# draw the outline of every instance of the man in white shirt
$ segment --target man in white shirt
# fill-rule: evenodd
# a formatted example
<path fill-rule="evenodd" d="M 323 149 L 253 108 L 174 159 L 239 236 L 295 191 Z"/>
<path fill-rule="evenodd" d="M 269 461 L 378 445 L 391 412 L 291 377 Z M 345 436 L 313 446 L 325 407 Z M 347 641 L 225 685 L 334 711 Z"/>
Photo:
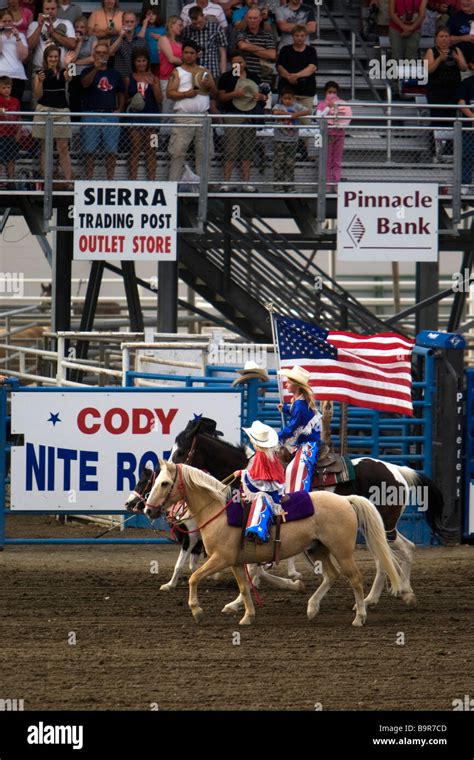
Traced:
<path fill-rule="evenodd" d="M 169 173 L 169 181 L 178 181 L 182 178 L 186 154 L 190 145 L 194 142 L 196 173 L 200 175 L 204 154 L 204 132 L 201 115 L 208 114 L 210 106 L 210 96 L 217 97 L 217 87 L 209 70 L 196 64 L 200 50 L 199 46 L 193 41 L 183 43 L 182 56 L 183 64 L 175 69 L 172 73 L 168 84 L 167 93 L 168 98 L 175 101 L 174 111 L 175 115 L 174 120 L 177 126 L 172 127 L 168 151 L 171 158 Z M 213 141 L 211 136 L 209 148 L 209 162 L 213 154 Z"/>
<path fill-rule="evenodd" d="M 196 5 L 203 11 L 204 16 L 215 17 L 221 28 L 225 29 L 228 27 L 228 23 L 226 19 L 225 14 L 221 6 L 208 0 L 196 0 L 196 2 L 192 2 L 184 6 L 181 14 L 181 18 L 185 26 L 190 25 L 189 10 Z"/>
<path fill-rule="evenodd" d="M 56 0 L 44 0 L 42 13 L 39 14 L 38 19 L 30 24 L 27 31 L 28 46 L 30 51 L 33 51 L 33 66 L 34 70 L 41 69 L 43 65 L 44 50 L 48 45 L 55 44 L 61 48 L 61 63 L 64 63 L 64 55 L 66 51 L 75 49 L 77 43 L 73 26 L 70 21 L 57 18 L 58 6 Z"/>

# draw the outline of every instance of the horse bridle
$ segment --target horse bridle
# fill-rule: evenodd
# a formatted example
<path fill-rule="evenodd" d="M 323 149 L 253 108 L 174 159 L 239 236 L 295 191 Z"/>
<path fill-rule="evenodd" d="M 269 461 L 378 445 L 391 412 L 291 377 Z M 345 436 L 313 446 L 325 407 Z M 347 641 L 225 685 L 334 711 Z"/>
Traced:
<path fill-rule="evenodd" d="M 152 489 L 156 479 L 156 473 L 153 469 L 151 477 L 148 479 L 144 488 L 143 495 L 139 493 L 139 492 L 135 490 L 131 492 L 136 498 L 146 506 L 147 497 L 148 497 Z"/>
<path fill-rule="evenodd" d="M 149 505 L 145 502 L 144 507 L 150 506 L 151 509 L 155 509 L 159 510 L 159 515 L 166 511 L 167 505 L 175 486 L 178 475 L 180 481 L 179 486 L 184 495 L 184 482 L 182 476 L 181 469 L 181 464 L 176 464 L 175 467 L 176 469 L 174 478 L 167 496 L 165 500 L 161 506 L 157 507 Z"/>

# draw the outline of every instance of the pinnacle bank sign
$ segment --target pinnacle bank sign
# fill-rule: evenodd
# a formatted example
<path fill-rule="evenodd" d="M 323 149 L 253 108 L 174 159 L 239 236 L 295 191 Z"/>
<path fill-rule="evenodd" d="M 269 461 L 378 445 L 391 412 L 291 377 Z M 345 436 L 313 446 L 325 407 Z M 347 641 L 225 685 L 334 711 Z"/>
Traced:
<path fill-rule="evenodd" d="M 338 259 L 350 261 L 438 261 L 438 185 L 434 183 L 339 183 L 338 190 L 338 212 L 337 243 Z"/>

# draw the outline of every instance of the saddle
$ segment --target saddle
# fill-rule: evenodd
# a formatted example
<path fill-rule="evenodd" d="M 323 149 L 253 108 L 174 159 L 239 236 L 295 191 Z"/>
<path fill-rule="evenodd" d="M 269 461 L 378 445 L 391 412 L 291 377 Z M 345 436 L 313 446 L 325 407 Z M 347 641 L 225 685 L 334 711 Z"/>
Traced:
<path fill-rule="evenodd" d="M 344 483 L 355 479 L 354 469 L 350 458 L 346 456 L 334 453 L 326 443 L 321 442 L 318 459 L 315 465 L 311 485 L 311 490 L 315 490 L 327 488 L 335 485 L 339 483 Z"/>

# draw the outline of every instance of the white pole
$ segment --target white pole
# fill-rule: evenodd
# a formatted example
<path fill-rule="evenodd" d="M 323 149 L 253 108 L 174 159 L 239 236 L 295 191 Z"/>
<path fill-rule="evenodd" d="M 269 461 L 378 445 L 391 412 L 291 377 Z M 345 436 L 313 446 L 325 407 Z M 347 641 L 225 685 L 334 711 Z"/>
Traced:
<path fill-rule="evenodd" d="M 274 321 L 273 312 L 274 314 L 273 303 L 265 304 L 265 308 L 269 311 L 272 331 L 272 336 L 274 347 L 275 354 L 277 362 L 277 378 L 278 388 L 280 403 L 283 404 L 282 382 L 281 377 L 278 372 L 281 368 L 279 348 Z M 283 411 L 280 411 L 282 427 L 285 425 L 285 421 Z"/>

